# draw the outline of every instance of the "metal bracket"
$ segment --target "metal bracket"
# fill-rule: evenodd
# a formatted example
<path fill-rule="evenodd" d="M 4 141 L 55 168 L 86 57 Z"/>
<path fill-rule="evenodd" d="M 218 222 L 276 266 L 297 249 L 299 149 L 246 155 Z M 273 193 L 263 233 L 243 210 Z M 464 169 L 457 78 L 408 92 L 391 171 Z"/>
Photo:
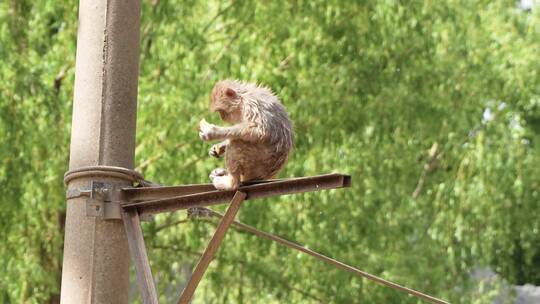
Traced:
<path fill-rule="evenodd" d="M 112 184 L 102 182 L 92 181 L 91 184 L 90 197 L 86 201 L 86 215 L 90 217 L 100 217 L 104 219 L 121 219 L 121 209 L 119 201 L 113 201 L 113 192 L 115 189 Z"/>
<path fill-rule="evenodd" d="M 90 198 L 89 197 L 86 201 L 86 216 L 91 217 L 104 217 L 105 213 L 105 203 L 102 201 L 96 199 Z"/>
<path fill-rule="evenodd" d="M 66 198 L 67 200 L 80 197 L 83 196 L 90 196 L 91 190 L 88 189 L 72 188 L 66 190 Z"/>
<path fill-rule="evenodd" d="M 90 189 L 86 188 L 71 188 L 66 191 L 66 196 L 68 200 L 71 199 L 83 197 L 87 197 L 86 202 L 86 216 L 91 217 L 98 217 L 104 219 L 122 219 L 121 214 L 121 198 L 120 193 L 122 187 L 111 184 L 105 182 L 91 181 L 90 185 Z M 146 221 L 151 219 L 151 216 L 146 216 L 141 218 L 141 220 Z"/>

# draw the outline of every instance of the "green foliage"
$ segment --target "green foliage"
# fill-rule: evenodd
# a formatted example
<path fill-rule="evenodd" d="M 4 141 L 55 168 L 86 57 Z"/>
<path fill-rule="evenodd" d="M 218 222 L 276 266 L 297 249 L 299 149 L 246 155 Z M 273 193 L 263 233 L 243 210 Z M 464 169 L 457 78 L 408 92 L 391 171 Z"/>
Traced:
<path fill-rule="evenodd" d="M 206 156 L 210 145 L 200 141 L 194 128 L 202 117 L 218 122 L 218 118 L 208 113 L 208 93 L 217 79 L 232 78 L 261 82 L 273 88 L 288 109 L 296 127 L 295 151 L 282 176 L 311 175 L 335 171 L 353 175 L 353 188 L 250 202 L 242 207 L 239 219 L 251 225 L 297 241 L 323 253 L 395 282 L 459 303 L 488 303 L 496 293 L 475 287 L 470 280 L 473 269 L 489 266 L 512 284 L 540 284 L 540 237 L 539 232 L 540 146 L 540 11 L 520 11 L 515 1 L 203 1 L 143 1 L 136 157 L 146 178 L 168 184 L 206 182 L 209 171 L 221 163 Z M 10 1 L 0 2 L 0 207 L 1 257 L 0 302 L 51 303 L 58 298 L 65 204 L 62 176 L 67 167 L 77 19 L 77 1 Z M 241 232 L 231 231 L 197 292 L 195 303 L 419 303 L 419 300 L 341 272 L 319 261 Z M 216 225 L 211 221 L 186 220 L 184 214 L 161 215 L 144 226 L 150 256 L 163 302 L 172 302 Z"/>
<path fill-rule="evenodd" d="M 67 166 L 73 73 L 76 25 L 76 7 L 70 5 L 62 6 L 50 3 L 33 4 L 29 1 L 1 1 L 0 8 L 0 84 L 0 204 L 2 209 L 0 217 L 0 234 L 2 238 L 0 268 L 4 272 L 0 278 L 0 302 L 43 303 L 47 300 L 54 301 L 59 293 L 64 216 L 64 195 L 62 177 Z"/>

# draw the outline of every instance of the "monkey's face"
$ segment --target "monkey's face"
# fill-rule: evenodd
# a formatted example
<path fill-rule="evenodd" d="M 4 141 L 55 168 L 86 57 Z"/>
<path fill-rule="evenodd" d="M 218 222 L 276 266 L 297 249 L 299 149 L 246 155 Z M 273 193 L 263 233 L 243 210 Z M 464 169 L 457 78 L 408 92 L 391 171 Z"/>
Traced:
<path fill-rule="evenodd" d="M 237 123 L 241 121 L 241 99 L 234 89 L 218 84 L 214 88 L 211 95 L 210 102 L 210 110 L 213 112 L 218 112 L 222 120 L 226 122 L 233 123 Z"/>
<path fill-rule="evenodd" d="M 241 114 L 242 114 L 241 110 L 239 109 L 236 106 L 231 108 L 225 109 L 220 109 L 216 110 L 219 114 L 222 120 L 229 123 L 233 123 L 232 124 L 241 122 L 242 120 Z"/>
<path fill-rule="evenodd" d="M 230 114 L 227 112 L 223 110 L 218 110 L 218 112 L 222 120 L 228 122 L 229 120 Z"/>

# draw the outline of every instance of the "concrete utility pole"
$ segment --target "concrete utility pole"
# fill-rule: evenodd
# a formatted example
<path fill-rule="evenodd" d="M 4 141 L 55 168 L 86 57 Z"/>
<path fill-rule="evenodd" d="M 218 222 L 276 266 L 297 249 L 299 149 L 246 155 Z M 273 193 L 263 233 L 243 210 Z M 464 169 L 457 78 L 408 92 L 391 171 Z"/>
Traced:
<path fill-rule="evenodd" d="M 80 0 L 73 115 L 69 170 L 89 166 L 103 165 L 133 168 L 134 162 L 139 46 L 140 18 L 140 0 Z M 68 199 L 61 293 L 61 303 L 128 303 L 129 265 L 130 257 L 123 224 L 121 220 L 105 220 L 100 217 L 86 217 L 86 197 Z M 91 180 L 107 182 L 117 185 L 127 185 L 132 184 L 126 179 L 101 174 L 97 176 L 81 176 L 73 179 L 67 184 L 68 189 L 89 189 Z"/>

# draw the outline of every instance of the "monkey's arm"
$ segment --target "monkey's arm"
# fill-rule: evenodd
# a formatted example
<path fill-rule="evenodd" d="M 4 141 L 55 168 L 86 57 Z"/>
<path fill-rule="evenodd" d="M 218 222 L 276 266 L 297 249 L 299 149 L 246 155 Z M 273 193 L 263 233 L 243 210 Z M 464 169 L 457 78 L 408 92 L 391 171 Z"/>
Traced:
<path fill-rule="evenodd" d="M 203 119 L 200 123 L 199 128 L 199 134 L 201 139 L 207 141 L 217 140 L 234 139 L 240 139 L 246 141 L 254 142 L 259 141 L 263 138 L 263 134 L 259 127 L 255 124 L 251 122 L 243 122 L 230 127 L 224 127 L 216 126 L 207 122 Z"/>

